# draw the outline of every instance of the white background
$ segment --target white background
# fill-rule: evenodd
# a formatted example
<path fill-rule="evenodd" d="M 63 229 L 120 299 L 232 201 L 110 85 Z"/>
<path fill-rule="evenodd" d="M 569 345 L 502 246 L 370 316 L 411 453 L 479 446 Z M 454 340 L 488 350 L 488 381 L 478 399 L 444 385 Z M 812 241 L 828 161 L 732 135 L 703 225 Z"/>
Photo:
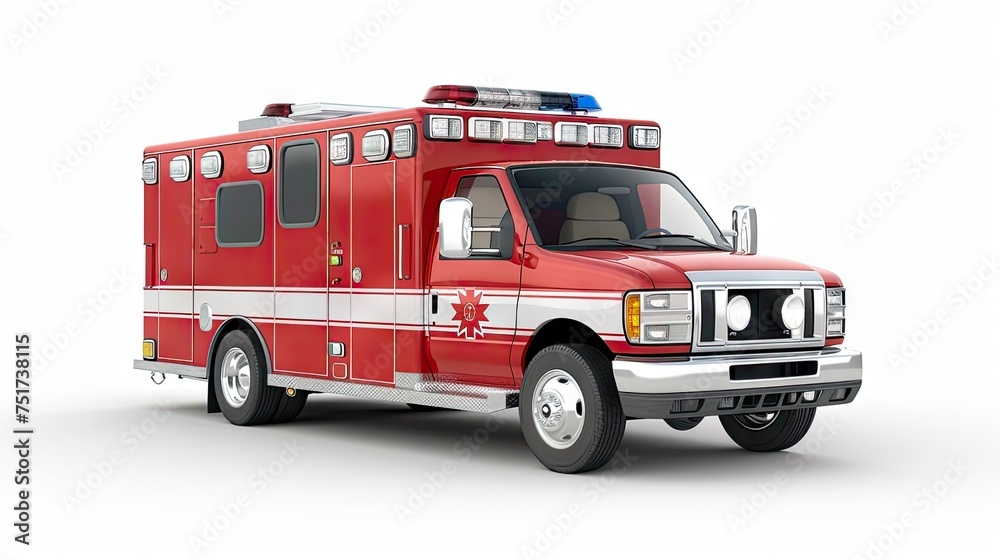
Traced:
<path fill-rule="evenodd" d="M 493 2 L 365 1 L 327 3 L 298 1 L 63 2 L 47 17 L 46 1 L 18 0 L 2 3 L 2 170 L 0 247 L 5 400 L 13 396 L 13 334 L 29 331 L 46 363 L 36 362 L 33 399 L 32 547 L 13 544 L 13 449 L 2 452 L 1 537 L 10 558 L 54 558 L 85 550 L 116 558 L 196 558 L 192 537 L 206 539 L 199 557 L 464 557 L 487 558 L 639 556 L 674 557 L 975 557 L 991 545 L 996 511 L 998 369 L 992 353 L 998 290 L 996 273 L 982 264 L 997 259 L 997 154 L 998 22 L 989 3 L 914 0 L 654 2 L 558 0 Z M 567 90 L 594 94 L 610 115 L 654 119 L 663 126 L 663 167 L 679 173 L 721 224 L 735 203 L 758 207 L 761 250 L 837 271 L 848 288 L 848 345 L 865 352 L 865 384 L 855 404 L 820 410 L 811 435 L 785 454 L 757 455 L 736 449 L 713 418 L 685 434 L 652 420 L 629 423 L 623 446 L 637 459 L 626 471 L 563 477 L 544 470 L 524 445 L 513 410 L 477 452 L 459 455 L 453 447 L 483 428 L 486 417 L 456 412 L 417 414 L 391 404 L 314 397 L 296 424 L 240 429 L 204 412 L 204 384 L 170 379 L 159 388 L 130 366 L 140 350 L 142 261 L 140 159 L 145 145 L 229 133 L 269 102 L 337 102 L 399 106 L 417 105 L 428 86 L 445 83 Z M 250 501 L 217 537 L 203 531 L 242 492 Z M 438 488 L 420 487 L 447 460 L 457 466 Z M 400 521 L 398 507 L 420 490 L 431 496 Z M 287 465 L 275 462 L 292 442 L 303 448 Z M 253 473 L 269 468 L 282 474 L 262 484 Z M 733 186 L 733 171 L 751 170 L 743 184 Z M 110 125 L 100 139 L 91 132 L 105 119 Z"/>

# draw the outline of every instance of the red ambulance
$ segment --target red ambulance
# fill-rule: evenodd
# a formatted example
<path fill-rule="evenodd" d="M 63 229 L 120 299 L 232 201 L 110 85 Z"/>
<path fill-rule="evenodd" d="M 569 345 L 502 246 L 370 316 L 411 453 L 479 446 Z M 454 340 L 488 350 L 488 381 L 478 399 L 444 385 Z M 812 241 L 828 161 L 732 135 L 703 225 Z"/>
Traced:
<path fill-rule="evenodd" d="M 844 347 L 846 290 L 834 272 L 756 253 L 756 214 L 752 207 L 736 206 L 731 230 L 721 230 L 678 176 L 659 169 L 661 129 L 652 121 L 595 118 L 600 105 L 589 95 L 467 86 L 435 86 L 427 92 L 423 106 L 406 109 L 324 104 L 273 104 L 259 118 L 241 122 L 239 133 L 146 148 L 143 161 L 145 266 L 143 355 L 136 369 L 207 381 L 208 409 L 239 425 L 287 422 L 299 415 L 310 393 L 328 393 L 403 403 L 417 409 L 436 408 L 490 413 L 518 406 L 523 435 L 537 459 L 552 471 L 572 473 L 600 468 L 616 455 L 628 419 L 657 418 L 680 430 L 690 429 L 707 416 L 718 416 L 733 442 L 751 451 L 778 451 L 796 444 L 807 433 L 818 407 L 852 402 L 861 387 L 862 355 Z"/>

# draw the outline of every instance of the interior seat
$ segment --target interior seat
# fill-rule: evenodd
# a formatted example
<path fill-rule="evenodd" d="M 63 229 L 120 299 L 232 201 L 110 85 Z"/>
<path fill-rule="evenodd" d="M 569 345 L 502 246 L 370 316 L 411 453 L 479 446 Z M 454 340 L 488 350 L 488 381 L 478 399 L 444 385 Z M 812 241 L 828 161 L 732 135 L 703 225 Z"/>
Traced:
<path fill-rule="evenodd" d="M 472 223 L 473 227 L 499 227 L 504 218 L 509 216 L 508 208 L 500 188 L 491 182 L 480 182 L 477 177 L 466 196 L 473 204 L 473 216 Z M 473 232 L 473 248 L 498 248 L 499 233 L 491 232 Z"/>
<path fill-rule="evenodd" d="M 559 243 L 563 244 L 587 238 L 609 238 L 621 240 L 630 239 L 630 234 L 626 224 L 620 220 L 620 215 L 617 203 L 610 195 L 596 192 L 584 192 L 572 196 L 567 203 L 567 218 L 560 231 Z"/>

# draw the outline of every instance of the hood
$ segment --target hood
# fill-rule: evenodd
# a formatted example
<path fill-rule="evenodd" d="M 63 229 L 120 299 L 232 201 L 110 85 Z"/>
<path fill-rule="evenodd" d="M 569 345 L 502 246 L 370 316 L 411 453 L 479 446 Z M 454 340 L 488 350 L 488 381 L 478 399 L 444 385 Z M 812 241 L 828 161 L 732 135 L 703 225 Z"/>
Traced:
<path fill-rule="evenodd" d="M 694 252 L 678 252 L 595 250 L 563 253 L 578 258 L 591 259 L 625 266 L 647 275 L 655 289 L 673 289 L 690 287 L 690 282 L 684 273 L 696 271 L 734 271 L 757 270 L 805 271 L 814 271 L 822 275 L 827 285 L 839 285 L 839 279 L 830 272 L 786 259 L 761 255 L 744 255 L 718 251 Z"/>

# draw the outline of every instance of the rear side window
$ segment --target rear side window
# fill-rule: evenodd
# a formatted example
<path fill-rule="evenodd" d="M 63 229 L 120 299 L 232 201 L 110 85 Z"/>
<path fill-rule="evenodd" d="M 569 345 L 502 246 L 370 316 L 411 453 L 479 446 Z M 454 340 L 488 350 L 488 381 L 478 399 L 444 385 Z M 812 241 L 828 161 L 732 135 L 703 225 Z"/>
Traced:
<path fill-rule="evenodd" d="M 281 147 L 278 186 L 278 207 L 279 223 L 286 228 L 306 228 L 315 226 L 319 219 L 320 189 L 320 151 L 318 142 L 311 139 L 286 143 Z"/>
<path fill-rule="evenodd" d="M 216 198 L 216 240 L 219 247 L 254 247 L 262 244 L 264 232 L 264 200 L 263 187 L 259 181 L 222 184 L 218 187 Z"/>

